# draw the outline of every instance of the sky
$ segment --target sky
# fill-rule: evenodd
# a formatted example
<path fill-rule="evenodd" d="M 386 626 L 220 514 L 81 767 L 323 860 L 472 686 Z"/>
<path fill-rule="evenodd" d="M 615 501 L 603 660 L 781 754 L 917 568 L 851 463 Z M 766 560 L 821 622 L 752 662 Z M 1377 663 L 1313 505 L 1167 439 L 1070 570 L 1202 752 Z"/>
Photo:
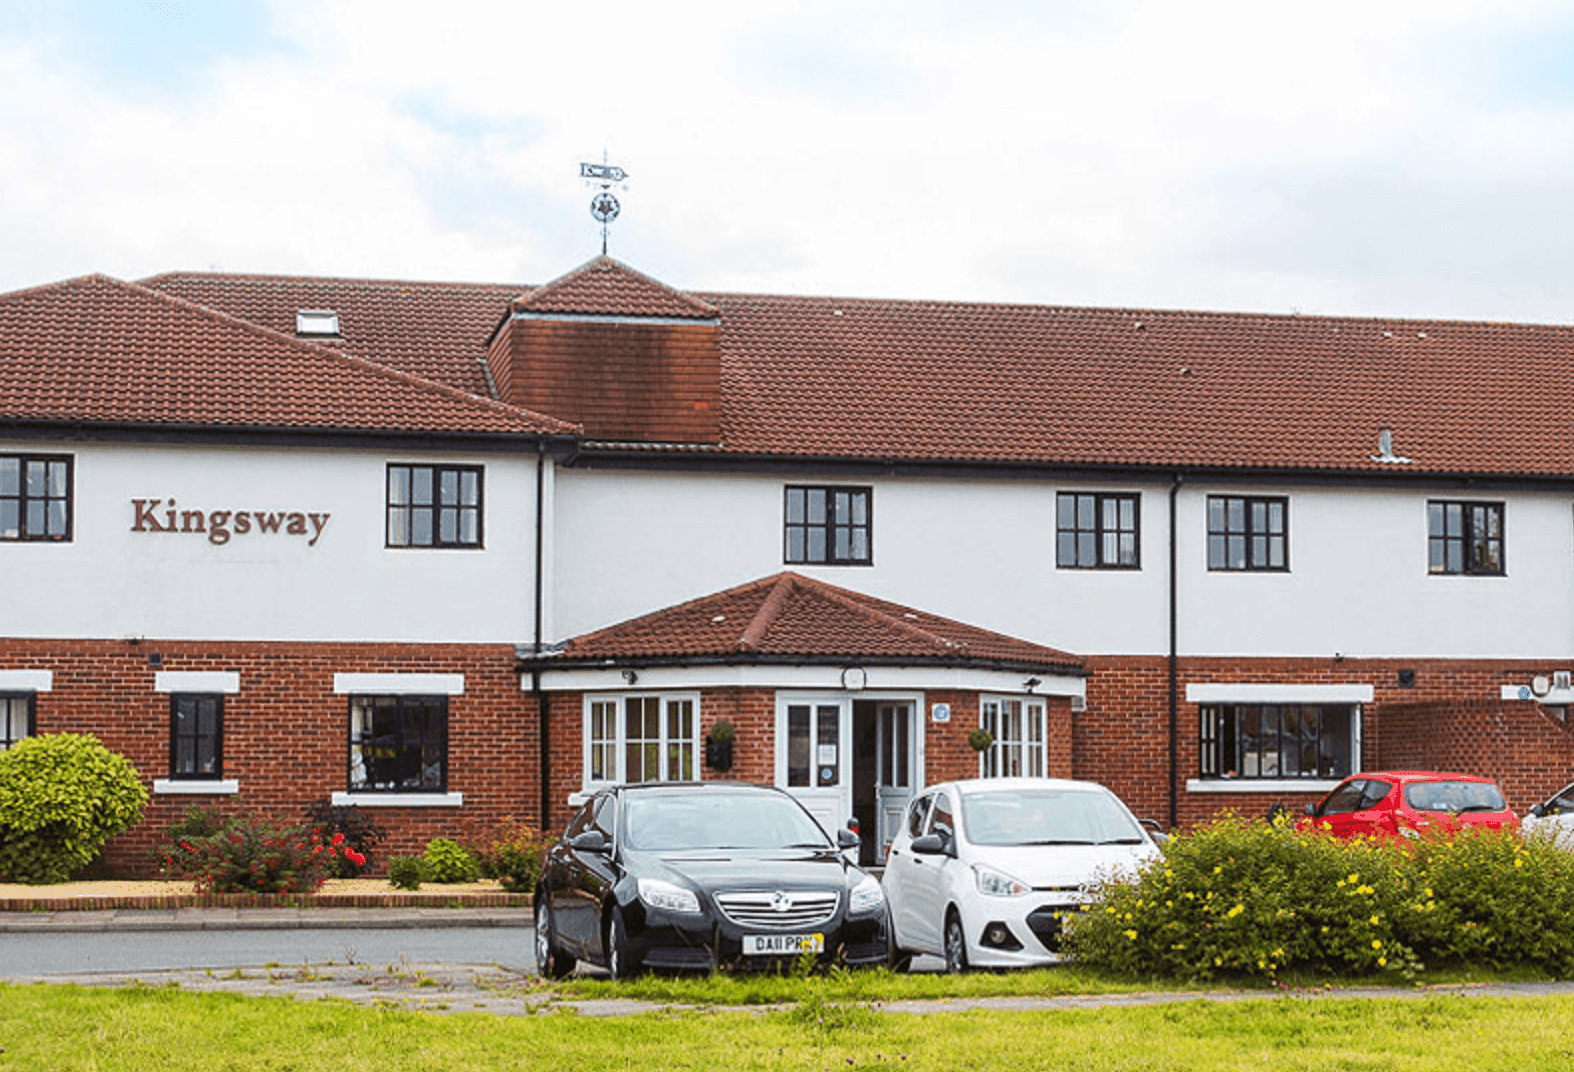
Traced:
<path fill-rule="evenodd" d="M 1316 3 L 1207 0 L 835 0 L 537 2 L 366 0 L 0 0 L 0 291 L 98 271 L 129 280 L 176 269 L 542 284 L 600 253 L 601 235 L 578 164 L 607 161 L 626 170 L 608 252 L 675 288 L 748 292 L 1562 323 L 1574 320 L 1574 246 L 1568 233 L 1574 184 L 1574 5 L 1536 0 L 1320 0 Z"/>

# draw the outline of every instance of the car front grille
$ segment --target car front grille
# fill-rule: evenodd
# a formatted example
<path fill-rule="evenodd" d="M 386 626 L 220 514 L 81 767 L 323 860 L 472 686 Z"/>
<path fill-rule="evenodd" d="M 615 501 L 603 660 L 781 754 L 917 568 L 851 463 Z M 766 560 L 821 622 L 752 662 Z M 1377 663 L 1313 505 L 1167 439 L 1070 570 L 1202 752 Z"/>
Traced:
<path fill-rule="evenodd" d="M 825 923 L 833 917 L 840 899 L 837 891 L 738 891 L 718 894 L 715 900 L 727 918 L 739 925 L 779 929 L 808 928 Z"/>

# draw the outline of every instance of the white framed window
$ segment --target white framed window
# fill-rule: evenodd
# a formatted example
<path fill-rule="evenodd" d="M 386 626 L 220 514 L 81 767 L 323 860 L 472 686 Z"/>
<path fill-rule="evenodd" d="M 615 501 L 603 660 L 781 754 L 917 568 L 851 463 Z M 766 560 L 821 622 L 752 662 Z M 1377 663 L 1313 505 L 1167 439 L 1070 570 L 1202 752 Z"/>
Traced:
<path fill-rule="evenodd" d="M 1044 776 L 1046 771 L 1046 708 L 1043 700 L 1034 698 L 985 696 L 981 699 L 980 727 L 992 735 L 993 741 L 989 748 L 980 753 L 980 776 L 987 777 Z"/>
<path fill-rule="evenodd" d="M 663 781 L 699 781 L 699 700 L 696 694 L 643 694 L 587 695 L 584 707 L 584 782 L 587 788 L 606 784 Z"/>

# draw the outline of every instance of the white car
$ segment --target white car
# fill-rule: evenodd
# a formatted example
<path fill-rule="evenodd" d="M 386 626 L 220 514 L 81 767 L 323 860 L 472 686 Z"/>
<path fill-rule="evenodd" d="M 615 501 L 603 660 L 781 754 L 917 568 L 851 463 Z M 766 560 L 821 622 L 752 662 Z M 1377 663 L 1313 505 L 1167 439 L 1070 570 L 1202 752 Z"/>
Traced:
<path fill-rule="evenodd" d="M 1039 966 L 1057 961 L 1062 915 L 1087 900 L 1089 885 L 1108 877 L 1131 876 L 1160 853 L 1153 839 L 1117 796 L 1097 783 L 1040 778 L 997 778 L 940 783 L 917 794 L 891 847 L 883 879 L 891 920 L 891 964 L 903 971 L 917 952 L 942 956 L 951 973 L 971 967 Z"/>
<path fill-rule="evenodd" d="M 1545 838 L 1564 848 L 1574 849 L 1574 784 L 1570 784 L 1546 801 L 1532 806 L 1529 812 L 1522 820 L 1521 828 L 1524 835 Z"/>

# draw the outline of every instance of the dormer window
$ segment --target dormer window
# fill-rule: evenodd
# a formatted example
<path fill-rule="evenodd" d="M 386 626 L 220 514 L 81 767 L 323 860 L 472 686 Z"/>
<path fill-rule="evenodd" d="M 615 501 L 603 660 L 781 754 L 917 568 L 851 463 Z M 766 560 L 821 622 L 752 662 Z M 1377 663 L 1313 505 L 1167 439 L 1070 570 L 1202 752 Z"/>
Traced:
<path fill-rule="evenodd" d="M 296 329 L 298 336 L 336 336 L 340 334 L 339 316 L 335 310 L 311 310 L 303 309 L 296 312 Z"/>

